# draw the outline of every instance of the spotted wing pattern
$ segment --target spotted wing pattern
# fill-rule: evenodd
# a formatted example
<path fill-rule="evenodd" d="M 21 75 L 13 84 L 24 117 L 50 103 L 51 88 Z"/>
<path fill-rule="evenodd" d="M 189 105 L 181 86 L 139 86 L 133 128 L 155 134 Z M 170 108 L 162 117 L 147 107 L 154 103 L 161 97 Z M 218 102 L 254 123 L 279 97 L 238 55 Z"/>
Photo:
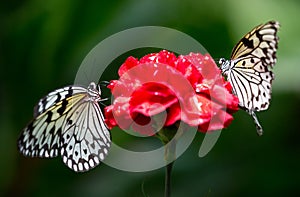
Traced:
<path fill-rule="evenodd" d="M 111 141 L 109 130 L 106 127 L 102 113 L 98 103 L 101 99 L 101 90 L 97 88 L 96 84 L 92 82 L 87 89 L 79 86 L 70 86 L 59 89 L 49 93 L 46 97 L 42 98 L 34 109 L 34 118 L 23 131 L 19 139 L 18 144 L 19 151 L 26 156 L 35 157 L 54 157 L 61 155 L 65 164 L 71 169 L 77 172 L 84 172 L 96 166 L 107 156 Z"/>
<path fill-rule="evenodd" d="M 239 98 L 239 106 L 249 112 L 256 121 L 257 119 L 254 112 L 268 109 L 271 98 L 271 94 L 272 82 L 274 78 L 274 75 L 271 69 L 277 61 L 276 54 L 278 46 L 278 40 L 277 32 L 280 26 L 277 21 L 271 21 L 256 27 L 242 38 L 234 48 L 230 60 L 220 59 L 221 69 L 223 73 L 227 76 L 227 80 L 232 84 L 233 93 Z M 260 133 L 262 133 L 262 128 L 257 120 L 256 124 Z"/>

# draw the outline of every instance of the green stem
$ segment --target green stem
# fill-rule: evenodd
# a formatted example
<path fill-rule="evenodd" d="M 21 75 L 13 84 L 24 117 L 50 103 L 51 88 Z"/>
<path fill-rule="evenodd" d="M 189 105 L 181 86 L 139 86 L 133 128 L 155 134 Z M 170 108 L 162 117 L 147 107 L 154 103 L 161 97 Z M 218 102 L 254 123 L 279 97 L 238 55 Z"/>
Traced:
<path fill-rule="evenodd" d="M 173 165 L 176 158 L 176 147 L 177 139 L 173 139 L 176 133 L 176 130 L 173 128 L 164 128 L 157 133 L 157 137 L 161 140 L 165 147 L 165 151 L 164 158 L 166 162 L 165 171 L 165 197 L 170 197 L 171 193 L 171 174 Z"/>
<path fill-rule="evenodd" d="M 172 169 L 174 162 L 169 163 L 166 167 L 165 178 L 165 197 L 170 197 L 171 195 L 171 175 Z"/>
<path fill-rule="evenodd" d="M 165 174 L 165 197 L 170 197 L 171 193 L 171 177 L 172 169 L 174 162 L 176 158 L 176 140 L 174 139 L 168 142 L 165 146 L 165 159 L 167 164 L 165 168 L 166 169 Z"/>

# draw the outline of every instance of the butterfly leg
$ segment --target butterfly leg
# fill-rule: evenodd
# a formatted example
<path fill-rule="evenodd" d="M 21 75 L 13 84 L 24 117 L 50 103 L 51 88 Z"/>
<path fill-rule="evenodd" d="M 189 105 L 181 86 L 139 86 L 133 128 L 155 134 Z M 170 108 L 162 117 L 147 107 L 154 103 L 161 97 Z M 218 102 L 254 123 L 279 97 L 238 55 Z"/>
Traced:
<path fill-rule="evenodd" d="M 255 125 L 256 127 L 257 133 L 260 137 L 261 136 L 263 135 L 263 131 L 262 126 L 261 126 L 255 113 L 253 110 L 248 110 L 250 111 L 247 111 L 252 117 L 254 120 Z"/>

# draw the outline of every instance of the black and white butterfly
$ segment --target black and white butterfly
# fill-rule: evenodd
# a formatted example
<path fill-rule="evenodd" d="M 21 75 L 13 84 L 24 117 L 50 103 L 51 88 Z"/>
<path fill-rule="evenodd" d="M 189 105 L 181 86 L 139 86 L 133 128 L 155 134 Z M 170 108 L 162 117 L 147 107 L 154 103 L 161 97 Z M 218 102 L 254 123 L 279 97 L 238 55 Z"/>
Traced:
<path fill-rule="evenodd" d="M 263 135 L 263 130 L 256 116 L 255 111 L 260 111 L 268 109 L 271 98 L 271 85 L 274 78 L 274 73 L 269 69 L 272 68 L 276 62 L 276 53 L 278 46 L 278 39 L 277 32 L 280 26 L 279 22 L 275 21 L 269 21 L 267 23 L 257 26 L 243 37 L 233 49 L 230 60 L 220 59 L 219 62 L 222 72 L 227 78 L 233 89 L 233 93 L 239 98 L 239 107 L 247 111 L 253 118 L 256 126 L 258 135 Z"/>
<path fill-rule="evenodd" d="M 104 122 L 104 118 L 98 102 L 105 100 L 101 96 L 100 86 L 93 82 L 86 88 L 75 86 L 68 86 L 51 92 L 39 101 L 34 110 L 34 118 L 23 131 L 18 141 L 18 147 L 20 152 L 26 156 L 51 158 L 60 155 L 67 166 L 71 169 L 77 172 L 83 172 L 95 167 L 107 156 L 111 143 L 110 133 Z"/>

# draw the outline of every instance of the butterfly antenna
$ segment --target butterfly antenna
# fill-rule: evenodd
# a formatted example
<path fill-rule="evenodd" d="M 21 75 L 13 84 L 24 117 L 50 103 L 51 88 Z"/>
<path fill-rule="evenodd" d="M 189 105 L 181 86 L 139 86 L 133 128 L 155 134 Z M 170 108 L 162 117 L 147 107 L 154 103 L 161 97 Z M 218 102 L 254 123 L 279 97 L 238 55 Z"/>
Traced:
<path fill-rule="evenodd" d="M 109 85 L 109 81 L 101 81 L 98 83 L 102 86 L 108 87 L 106 86 Z"/>
<path fill-rule="evenodd" d="M 99 84 L 101 86 L 107 87 L 107 84 L 108 86 L 110 82 L 108 81 L 100 81 Z M 104 98 L 100 100 L 100 104 L 105 107 L 108 106 L 102 102 L 105 101 L 109 100 L 109 98 Z"/>
<path fill-rule="evenodd" d="M 248 112 L 252 117 L 254 120 L 255 125 L 256 127 L 257 133 L 260 137 L 261 136 L 263 135 L 263 131 L 262 127 L 259 122 L 257 117 L 253 110 L 249 110 Z"/>
<path fill-rule="evenodd" d="M 213 58 L 214 62 L 218 65 L 219 65 L 219 62 L 220 58 Z"/>
<path fill-rule="evenodd" d="M 213 58 L 214 61 L 218 63 L 218 61 L 222 58 Z"/>

